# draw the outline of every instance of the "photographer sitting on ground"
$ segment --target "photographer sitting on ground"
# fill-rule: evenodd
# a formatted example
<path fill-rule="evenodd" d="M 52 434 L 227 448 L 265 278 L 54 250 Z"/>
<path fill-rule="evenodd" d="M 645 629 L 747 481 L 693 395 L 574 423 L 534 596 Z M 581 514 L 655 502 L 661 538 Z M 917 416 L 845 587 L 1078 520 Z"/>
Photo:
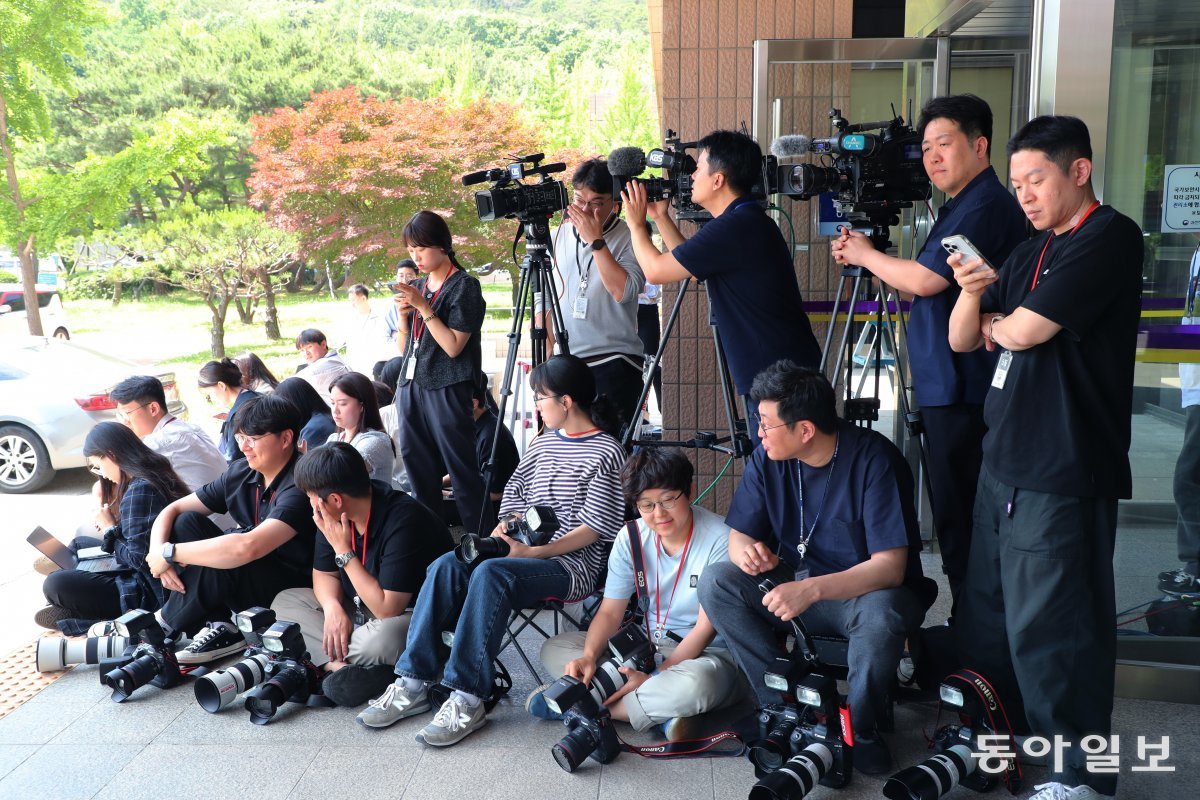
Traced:
<path fill-rule="evenodd" d="M 427 583 L 416 604 L 405 650 L 396 665 L 397 681 L 357 716 L 360 723 L 369 727 L 385 727 L 431 708 L 429 690 L 437 677 L 452 693 L 428 725 L 417 734 L 418 741 L 435 746 L 453 745 L 487 722 L 483 700 L 493 691 L 493 669 L 512 610 L 528 607 L 548 598 L 581 599 L 592 592 L 604 566 L 607 550 L 621 525 L 624 511 L 620 492 L 620 471 L 626 455 L 615 437 L 615 410 L 604 396 L 595 399 L 595 381 L 585 362 L 572 356 L 555 356 L 531 371 L 530 384 L 546 430 L 532 442 L 508 484 L 501 507 L 502 514 L 522 513 L 536 504 L 552 507 L 561 526 L 546 545 L 530 547 L 509 537 L 503 522 L 490 534 L 508 545 L 508 555 L 464 565 L 452 553 L 442 556 L 431 565 Z M 448 661 L 442 662 L 442 631 L 455 632 Z"/>
<path fill-rule="evenodd" d="M 653 675 L 622 667 L 627 682 L 606 701 L 614 719 L 626 720 L 639 732 L 662 723 L 668 741 L 696 737 L 695 715 L 729 706 L 749 695 L 733 657 L 723 645 L 699 603 L 697 584 L 707 566 L 728 561 L 728 527 L 718 515 L 690 504 L 693 466 L 681 451 L 649 447 L 636 452 L 623 469 L 624 496 L 639 509 L 636 544 L 642 555 L 645 596 L 655 598 L 654 604 L 644 610 L 646 630 L 662 663 Z M 548 639 L 541 648 L 541 661 L 551 675 L 567 674 L 589 684 L 600 661 L 608 657 L 608 641 L 620 628 L 628 603 L 638 586 L 628 527 L 617 535 L 609 560 L 603 603 L 587 630 L 566 633 Z M 548 685 L 537 688 L 525 705 L 532 715 L 552 720 L 561 717 L 548 708 L 542 696 Z"/>
<path fill-rule="evenodd" d="M 758 405 L 762 446 L 752 454 L 728 512 L 730 563 L 713 564 L 700 579 L 700 600 L 717 630 L 728 643 L 762 705 L 780 702 L 781 694 L 763 684 L 764 672 L 781 653 L 777 633 L 791 629 L 787 623 L 798 615 L 811 633 L 849 637 L 848 699 L 855 731 L 854 767 L 867 774 L 882 774 L 891 768 L 891 756 L 878 730 L 891 726 L 890 690 L 906 636 L 923 619 L 923 607 L 912 587 L 922 580 L 919 533 L 913 499 L 913 476 L 901 452 L 881 434 L 837 419 L 834 391 L 822 373 L 782 361 L 755 378 L 751 397 Z M 758 587 L 765 577 L 777 586 L 764 596 Z"/>
<path fill-rule="evenodd" d="M 156 617 L 169 633 L 192 632 L 209 623 L 178 656 L 181 664 L 206 663 L 244 648 L 244 638 L 228 620 L 232 614 L 257 605 L 266 606 L 283 589 L 310 585 L 315 529 L 308 500 L 293 484 L 293 467 L 299 455 L 294 446 L 303 420 L 299 409 L 277 393 L 246 401 L 237 414 L 235 440 L 246 457 L 232 463 L 223 476 L 165 507 L 154 522 L 146 560 L 153 574 L 171 593 Z M 228 513 L 240 527 L 227 534 L 205 516 L 215 512 Z"/>
<path fill-rule="evenodd" d="M 802 304 L 791 252 L 778 226 L 749 193 L 762 172 L 762 153 L 757 143 L 746 135 L 730 131 L 714 131 L 698 141 L 697 167 L 693 174 L 692 200 L 715 217 L 686 242 L 667 212 L 669 201 L 665 200 L 648 205 L 644 185 L 632 180 L 623 193 L 634 250 L 647 282 L 662 284 L 694 278 L 705 282 L 718 332 L 737 391 L 746 398 L 747 420 L 756 410 L 748 397 L 755 375 L 780 359 L 791 359 L 805 366 L 817 367 L 822 356 Z M 646 225 L 642 224 L 648 210 L 670 251 L 662 254 L 654 245 Z M 758 440 L 752 425 L 748 432 L 752 440 Z"/>
<path fill-rule="evenodd" d="M 291 588 L 280 593 L 271 605 L 279 618 L 300 623 L 312 662 L 329 673 L 321 685 L 325 696 L 342 706 L 357 706 L 383 691 L 394 679 L 393 667 L 404 648 L 412 608 L 431 562 L 454 547 L 447 528 L 431 511 L 402 492 L 393 490 L 386 481 L 370 479 L 363 457 L 347 443 L 333 443 L 313 450 L 297 461 L 294 476 L 296 488 L 307 495 L 318 531 L 312 572 L 313 588 Z"/>

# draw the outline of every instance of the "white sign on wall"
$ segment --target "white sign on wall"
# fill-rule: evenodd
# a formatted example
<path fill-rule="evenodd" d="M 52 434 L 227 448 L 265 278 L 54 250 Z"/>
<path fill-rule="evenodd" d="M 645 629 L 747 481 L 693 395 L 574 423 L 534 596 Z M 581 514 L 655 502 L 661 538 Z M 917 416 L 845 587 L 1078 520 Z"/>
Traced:
<path fill-rule="evenodd" d="M 1200 165 L 1169 165 L 1165 167 L 1163 202 L 1163 232 L 1183 232 L 1200 233 Z"/>

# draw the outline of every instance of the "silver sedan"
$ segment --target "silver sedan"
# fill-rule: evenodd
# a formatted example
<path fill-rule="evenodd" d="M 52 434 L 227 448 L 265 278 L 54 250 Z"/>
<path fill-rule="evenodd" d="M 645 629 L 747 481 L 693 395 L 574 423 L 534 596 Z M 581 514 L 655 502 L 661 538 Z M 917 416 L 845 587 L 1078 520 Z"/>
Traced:
<path fill-rule="evenodd" d="M 36 491 L 51 481 L 57 470 L 87 466 L 82 451 L 84 440 L 96 422 L 116 419 L 115 404 L 108 395 L 109 389 L 122 379 L 137 374 L 154 374 L 164 385 L 170 413 L 186 419 L 186 406 L 181 402 L 173 372 L 164 372 L 100 353 L 70 342 L 34 337 L 6 339 L 0 351 L 0 493 L 22 493 Z"/>

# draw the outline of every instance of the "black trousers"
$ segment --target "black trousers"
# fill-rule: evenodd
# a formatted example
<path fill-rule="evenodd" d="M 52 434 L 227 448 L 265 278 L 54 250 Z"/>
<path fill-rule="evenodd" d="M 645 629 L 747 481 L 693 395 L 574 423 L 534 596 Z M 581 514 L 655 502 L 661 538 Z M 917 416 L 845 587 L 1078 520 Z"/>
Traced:
<path fill-rule="evenodd" d="M 471 387 L 466 381 L 440 389 L 424 389 L 413 380 L 397 389 L 395 401 L 400 422 L 399 435 L 400 454 L 416 498 L 435 513 L 440 514 L 443 502 L 442 476 L 449 474 L 460 519 L 468 531 L 486 534 L 494 528 L 496 518 L 490 498 L 484 497 L 484 485 L 475 445 L 474 421 L 471 411 Z M 478 529 L 481 518 L 484 526 Z"/>
<path fill-rule="evenodd" d="M 83 619 L 114 619 L 124 613 L 120 601 L 120 591 L 117 585 L 115 574 L 90 572 L 74 569 L 63 569 L 54 572 L 46 578 L 43 584 L 43 592 L 48 603 L 66 609 L 72 618 Z"/>
<path fill-rule="evenodd" d="M 956 615 L 961 586 L 966 575 L 970 548 L 976 491 L 982 459 L 982 442 L 986 429 L 981 405 L 957 404 L 921 408 L 926 434 L 929 455 L 927 467 L 932 493 L 933 519 L 944 571 L 947 576 L 953 598 L 951 616 Z"/>
<path fill-rule="evenodd" d="M 661 338 L 661 323 L 658 304 L 639 304 L 637 313 L 638 335 L 643 345 L 643 354 L 649 362 L 657 352 Z M 662 382 L 662 371 L 660 366 L 655 371 L 652 377 L 652 385 L 655 393 L 656 401 L 660 409 L 663 405 Z"/>
<path fill-rule="evenodd" d="M 304 574 L 281 565 L 277 559 L 269 555 L 235 568 L 225 569 L 192 565 L 177 570 L 186 589 L 185 593 L 170 592 L 162 610 L 162 618 L 173 631 L 193 634 L 210 621 L 228 621 L 233 614 L 254 606 L 269 607 L 277 594 L 285 589 L 311 585 L 311 572 Z M 225 534 L 207 516 L 194 512 L 184 512 L 175 520 L 170 540 L 179 543 L 205 540 Z"/>
<path fill-rule="evenodd" d="M 1173 483 L 1174 497 L 1178 512 L 1177 531 L 1178 555 L 1186 570 L 1193 575 L 1200 575 L 1200 405 L 1185 407 L 1186 422 L 1184 440 L 1175 468 Z"/>
<path fill-rule="evenodd" d="M 1081 741 L 1086 735 L 1110 736 L 1115 674 L 1115 596 L 1113 572 L 1117 499 L 1070 497 L 1014 488 L 995 479 L 983 466 L 979 480 L 969 570 L 961 592 L 961 617 L 955 626 L 962 664 L 981 673 L 994 685 L 1015 726 L 1020 730 L 1022 713 L 1034 735 L 1061 738 L 1070 745 L 1065 751 L 1062 771 L 1051 778 L 1070 786 L 1087 784 L 1102 794 L 1115 795 L 1117 774 L 1088 773 Z"/>
<path fill-rule="evenodd" d="M 642 371 L 621 358 L 615 358 L 604 363 L 589 366 L 595 380 L 597 395 L 606 395 L 616 406 L 621 415 L 623 425 L 640 419 L 640 409 L 636 406 L 643 386 Z"/>

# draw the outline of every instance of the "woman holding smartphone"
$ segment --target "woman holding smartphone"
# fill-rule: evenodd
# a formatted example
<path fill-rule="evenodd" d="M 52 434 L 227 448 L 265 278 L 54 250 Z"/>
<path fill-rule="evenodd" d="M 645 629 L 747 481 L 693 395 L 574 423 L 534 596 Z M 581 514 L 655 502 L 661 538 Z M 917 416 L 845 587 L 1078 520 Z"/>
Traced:
<path fill-rule="evenodd" d="M 475 449 L 470 385 L 481 370 L 481 329 L 486 307 L 478 280 L 464 271 L 455 257 L 450 230 L 444 218 L 426 209 L 415 214 L 402 231 L 408 250 L 423 275 L 410 285 L 395 284 L 398 314 L 397 341 L 404 354 L 395 399 L 400 425 L 400 453 L 417 499 L 433 510 L 442 507 L 442 474 L 439 464 L 446 464 L 461 520 L 469 531 L 490 530 L 496 518 L 486 495 Z"/>

